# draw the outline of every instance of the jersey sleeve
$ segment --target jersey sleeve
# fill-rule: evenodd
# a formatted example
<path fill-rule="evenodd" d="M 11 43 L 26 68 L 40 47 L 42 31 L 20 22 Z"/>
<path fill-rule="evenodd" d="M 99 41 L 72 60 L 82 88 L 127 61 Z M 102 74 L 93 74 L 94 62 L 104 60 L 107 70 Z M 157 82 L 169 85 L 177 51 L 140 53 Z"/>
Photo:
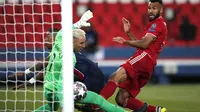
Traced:
<path fill-rule="evenodd" d="M 74 81 L 83 81 L 84 79 L 84 74 L 76 68 L 74 68 Z"/>
<path fill-rule="evenodd" d="M 62 37 L 62 30 L 58 31 L 58 33 L 56 35 L 56 40 L 57 38 L 58 37 Z"/>
<path fill-rule="evenodd" d="M 153 34 L 155 37 L 159 37 L 157 36 L 160 35 L 160 33 L 161 33 L 164 26 L 164 24 L 160 22 L 155 22 L 157 23 L 153 23 L 148 30 L 147 33 Z"/>
<path fill-rule="evenodd" d="M 73 67 L 75 67 L 76 63 L 77 59 L 76 61 L 76 57 L 74 53 L 73 54 Z"/>

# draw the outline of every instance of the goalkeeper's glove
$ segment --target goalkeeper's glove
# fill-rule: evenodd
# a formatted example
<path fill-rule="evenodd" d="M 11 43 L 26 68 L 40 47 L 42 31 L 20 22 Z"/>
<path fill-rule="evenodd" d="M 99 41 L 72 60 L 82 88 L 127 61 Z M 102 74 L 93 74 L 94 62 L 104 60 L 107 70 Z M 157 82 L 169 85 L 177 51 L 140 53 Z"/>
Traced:
<path fill-rule="evenodd" d="M 75 28 L 88 27 L 90 26 L 90 23 L 86 22 L 93 17 L 93 13 L 89 10 L 88 11 L 84 13 L 79 21 L 74 24 L 74 26 Z"/>

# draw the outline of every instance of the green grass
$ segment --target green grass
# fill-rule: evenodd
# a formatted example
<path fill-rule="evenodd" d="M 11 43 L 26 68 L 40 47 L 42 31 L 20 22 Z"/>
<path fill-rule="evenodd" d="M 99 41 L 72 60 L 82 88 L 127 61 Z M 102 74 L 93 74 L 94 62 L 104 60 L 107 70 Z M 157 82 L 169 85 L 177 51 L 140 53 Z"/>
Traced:
<path fill-rule="evenodd" d="M 190 85 L 148 85 L 142 89 L 141 93 L 139 94 L 137 98 L 150 104 L 154 105 L 158 105 L 166 107 L 168 110 L 168 112 L 200 112 L 200 108 L 197 107 L 200 105 L 200 84 L 192 84 Z M 45 100 L 43 96 L 42 89 L 43 91 L 42 86 L 38 86 L 36 92 L 33 92 L 34 88 L 32 86 L 28 87 L 27 91 L 24 91 L 24 89 L 17 90 L 15 91 L 10 89 L 11 87 L 8 88 L 7 93 L 5 87 L 0 87 L 0 111 L 6 110 L 6 112 L 18 111 L 19 112 L 23 110 L 26 110 L 26 112 L 33 110 L 38 107 L 45 103 Z M 110 102 L 115 103 L 113 95 L 109 100 Z M 28 100 L 25 102 L 24 98 Z M 74 111 L 77 112 L 79 111 Z"/>

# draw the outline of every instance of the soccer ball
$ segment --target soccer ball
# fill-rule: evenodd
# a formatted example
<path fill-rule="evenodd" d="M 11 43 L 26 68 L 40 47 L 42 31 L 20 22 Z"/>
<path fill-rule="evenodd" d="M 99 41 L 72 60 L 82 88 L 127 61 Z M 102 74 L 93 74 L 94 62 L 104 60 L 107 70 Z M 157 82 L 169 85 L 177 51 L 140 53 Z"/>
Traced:
<path fill-rule="evenodd" d="M 76 81 L 73 86 L 74 94 L 74 100 L 76 101 L 80 101 L 86 97 L 87 93 L 87 88 L 82 82 Z"/>

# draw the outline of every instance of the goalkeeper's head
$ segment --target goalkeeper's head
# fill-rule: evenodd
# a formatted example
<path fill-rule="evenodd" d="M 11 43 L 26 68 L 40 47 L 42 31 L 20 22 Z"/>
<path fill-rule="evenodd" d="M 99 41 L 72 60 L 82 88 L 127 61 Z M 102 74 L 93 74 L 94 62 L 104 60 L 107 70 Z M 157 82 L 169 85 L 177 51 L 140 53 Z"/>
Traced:
<path fill-rule="evenodd" d="M 85 40 L 86 42 L 85 32 L 83 30 L 79 29 L 73 29 L 73 48 L 74 52 L 80 52 L 84 47 L 85 49 Z"/>
<path fill-rule="evenodd" d="M 55 40 L 57 32 L 60 30 L 56 28 L 50 28 L 46 34 L 45 42 L 45 46 L 49 49 L 52 49 L 53 44 Z"/>
<path fill-rule="evenodd" d="M 163 11 L 162 4 L 162 0 L 149 0 L 148 9 L 148 17 L 150 22 L 156 19 L 161 16 Z"/>

